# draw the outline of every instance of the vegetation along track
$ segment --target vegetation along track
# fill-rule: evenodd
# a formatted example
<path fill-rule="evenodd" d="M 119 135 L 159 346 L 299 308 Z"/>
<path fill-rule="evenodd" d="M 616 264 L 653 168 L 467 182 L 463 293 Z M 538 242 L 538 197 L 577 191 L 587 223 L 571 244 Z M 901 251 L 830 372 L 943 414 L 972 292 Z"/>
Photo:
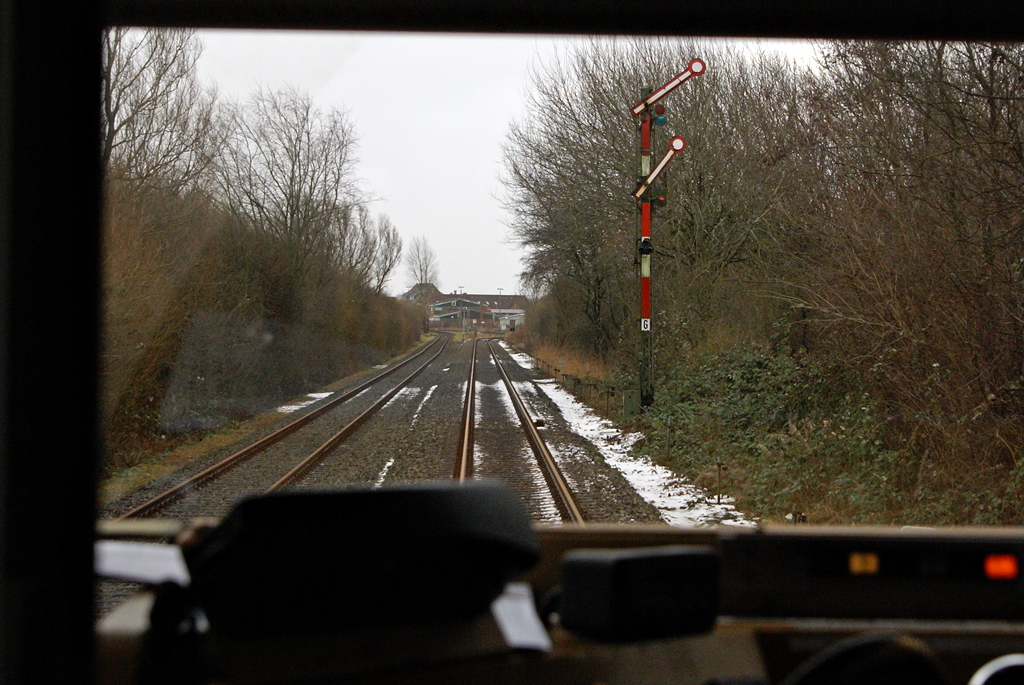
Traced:
<path fill-rule="evenodd" d="M 285 487 L 308 470 L 356 429 L 429 364 L 442 353 L 451 336 L 439 336 L 431 345 L 381 373 L 331 399 L 323 405 L 200 472 L 190 477 L 121 515 L 120 519 L 151 517 L 163 512 L 174 503 L 194 493 L 200 488 L 232 471 L 264 451 L 360 394 L 427 354 L 433 352 L 426 362 L 371 407 L 360 414 L 283 477 L 277 480 L 269 489 L 273 490 Z"/>

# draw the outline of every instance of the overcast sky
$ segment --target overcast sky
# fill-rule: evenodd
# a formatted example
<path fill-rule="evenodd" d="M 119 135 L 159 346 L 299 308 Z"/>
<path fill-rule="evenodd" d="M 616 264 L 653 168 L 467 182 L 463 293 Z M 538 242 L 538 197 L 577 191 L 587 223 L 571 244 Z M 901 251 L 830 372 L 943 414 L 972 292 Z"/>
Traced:
<path fill-rule="evenodd" d="M 288 84 L 308 92 L 323 109 L 334 108 L 349 111 L 359 143 L 357 170 L 366 191 L 379 198 L 372 206 L 373 213 L 387 213 L 408 246 L 416 235 L 424 235 L 439 257 L 441 291 L 452 292 L 461 287 L 469 293 L 519 293 L 519 251 L 508 240 L 507 222 L 500 203 L 501 146 L 512 119 L 521 119 L 531 64 L 547 60 L 572 39 L 561 37 L 295 32 L 201 31 L 199 35 L 205 47 L 199 65 L 201 77 L 216 84 L 223 99 L 244 99 L 258 86 L 274 89 Z M 408 282 L 404 263 L 388 285 L 394 295 L 405 291 Z"/>

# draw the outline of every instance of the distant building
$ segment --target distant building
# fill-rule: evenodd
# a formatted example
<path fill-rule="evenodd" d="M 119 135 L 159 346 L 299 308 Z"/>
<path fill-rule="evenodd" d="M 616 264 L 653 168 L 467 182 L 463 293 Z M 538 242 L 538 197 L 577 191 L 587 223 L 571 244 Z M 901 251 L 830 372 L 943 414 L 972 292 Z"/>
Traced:
<path fill-rule="evenodd" d="M 522 324 L 527 297 L 521 295 L 487 294 L 454 294 L 441 298 L 431 303 L 430 321 L 444 328 L 462 328 L 464 321 L 466 327 L 483 328 L 499 328 L 504 331 Z"/>
<path fill-rule="evenodd" d="M 437 301 L 445 296 L 433 283 L 421 283 L 413 286 L 406 292 L 399 296 L 399 300 L 427 303 Z"/>

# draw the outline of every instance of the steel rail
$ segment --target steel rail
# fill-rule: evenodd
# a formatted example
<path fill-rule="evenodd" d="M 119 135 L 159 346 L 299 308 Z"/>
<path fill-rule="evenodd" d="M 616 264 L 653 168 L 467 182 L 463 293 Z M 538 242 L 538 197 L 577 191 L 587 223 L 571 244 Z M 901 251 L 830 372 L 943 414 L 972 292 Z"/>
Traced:
<path fill-rule="evenodd" d="M 321 462 L 324 458 L 368 419 L 387 404 L 397 393 L 405 387 L 444 352 L 450 337 L 448 335 L 438 351 L 421 366 L 369 408 L 353 420 L 270 487 L 266 493 L 274 492 L 288 486 L 302 477 Z"/>
<path fill-rule="evenodd" d="M 464 408 L 457 460 L 453 475 L 460 483 L 465 482 L 472 474 L 472 460 L 474 444 L 475 398 L 475 371 L 479 340 L 474 340 L 469 375 L 464 404 Z"/>
<path fill-rule="evenodd" d="M 117 520 L 153 516 L 193 490 L 239 466 L 252 457 L 296 431 L 399 370 L 425 354 L 440 343 L 442 350 L 450 337 L 445 338 L 439 337 L 428 346 L 394 366 L 336 397 L 313 411 L 300 417 L 239 451 L 118 517 Z"/>
<path fill-rule="evenodd" d="M 576 502 L 572 491 L 553 456 L 545 443 L 518 393 L 515 389 L 502 364 L 495 353 L 492 345 L 488 341 L 488 348 L 497 367 L 527 436 L 528 441 L 536 456 L 554 497 L 555 503 L 564 518 L 573 523 L 584 524 L 585 520 Z"/>

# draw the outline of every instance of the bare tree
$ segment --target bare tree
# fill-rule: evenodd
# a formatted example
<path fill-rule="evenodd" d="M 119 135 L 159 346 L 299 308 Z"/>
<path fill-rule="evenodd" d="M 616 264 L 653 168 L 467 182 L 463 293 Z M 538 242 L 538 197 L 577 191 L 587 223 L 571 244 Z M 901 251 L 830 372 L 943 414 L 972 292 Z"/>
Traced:
<path fill-rule="evenodd" d="M 371 280 L 376 248 L 376 238 L 373 218 L 365 204 L 359 204 L 348 208 L 339 215 L 339 221 L 333 230 L 333 257 L 339 271 L 347 276 L 355 283 L 366 285 Z"/>
<path fill-rule="evenodd" d="M 333 250 L 334 260 L 339 270 L 354 281 L 380 294 L 397 266 L 401 262 L 402 240 L 388 216 L 381 214 L 374 220 L 365 204 L 359 204 L 342 213 L 335 230 Z"/>
<path fill-rule="evenodd" d="M 638 221 L 637 207 L 630 195 L 638 174 L 636 120 L 628 113 L 640 97 L 640 87 L 664 84 L 694 57 L 704 57 L 711 69 L 666 101 L 671 132 L 687 138 L 687 149 L 662 174 L 658 189 L 668 200 L 656 219 L 655 323 L 672 329 L 667 341 L 693 331 L 697 336 L 718 313 L 716 294 L 729 280 L 758 280 L 767 269 L 768 247 L 777 240 L 780 227 L 788 220 L 783 199 L 803 186 L 794 172 L 799 150 L 807 145 L 798 109 L 796 77 L 784 63 L 750 57 L 719 45 L 672 40 L 597 40 L 576 46 L 562 58 L 534 71 L 525 118 L 512 126 L 505 142 L 505 183 L 512 238 L 527 251 L 523 280 L 558 295 L 553 300 L 561 334 L 578 346 L 604 356 L 621 344 L 625 319 L 637 316 L 638 292 L 634 267 Z M 657 133 L 653 154 L 663 155 L 668 135 Z"/>
<path fill-rule="evenodd" d="M 219 142 L 215 113 L 216 92 L 199 82 L 195 66 L 202 47 L 193 30 L 144 30 L 115 27 L 104 32 L 103 43 L 101 158 L 108 178 L 175 190 L 194 184 L 216 156 Z"/>
<path fill-rule="evenodd" d="M 195 68 L 202 46 L 192 31 L 109 28 L 103 34 L 100 149 L 105 176 L 104 239 L 103 271 L 104 285 L 103 407 L 107 419 L 119 412 L 124 423 L 151 416 L 144 409 L 160 391 L 158 367 L 180 333 L 179 325 L 197 292 L 195 273 L 201 269 L 202 253 L 212 233 L 211 208 L 205 193 L 211 164 L 220 149 L 215 91 L 200 84 Z"/>
<path fill-rule="evenodd" d="M 537 70 L 532 75 L 532 88 L 527 97 L 527 117 L 513 125 L 504 144 L 506 204 L 512 218 L 511 231 L 513 239 L 526 249 L 525 269 L 520 278 L 532 289 L 554 293 L 555 315 L 561 319 L 557 329 L 580 344 L 602 354 L 610 349 L 624 314 L 625 284 L 631 276 L 632 239 L 635 217 L 628 191 L 635 177 L 634 132 L 628 113 L 633 89 L 627 89 L 600 42 L 589 43 Z"/>
<path fill-rule="evenodd" d="M 310 95 L 291 89 L 274 92 L 259 90 L 244 104 L 234 107 L 231 117 L 231 134 L 220 167 L 220 193 L 227 208 L 239 224 L 272 240 L 277 245 L 276 256 L 284 273 L 283 281 L 291 288 L 302 288 L 310 278 L 310 287 L 320 287 L 336 274 L 331 265 L 361 263 L 365 258 L 343 254 L 352 247 L 347 235 L 362 199 L 354 172 L 356 139 L 346 113 L 336 110 L 323 112 L 314 105 Z"/>
<path fill-rule="evenodd" d="M 981 435 L 984 419 L 998 428 L 999 416 L 1021 411 L 1024 404 L 1018 389 L 1024 368 L 1024 280 L 1020 277 L 1024 256 L 1024 136 L 1024 108 L 1020 94 L 1024 71 L 1024 49 L 1018 46 L 983 43 L 831 43 L 824 56 L 822 78 L 808 96 L 815 122 L 826 138 L 829 210 L 803 232 L 800 279 L 791 283 L 792 302 L 820 321 L 841 344 L 852 366 L 869 366 L 882 388 L 912 415 L 952 415 Z"/>
<path fill-rule="evenodd" d="M 373 277 L 371 281 L 373 289 L 378 293 L 382 293 L 390 277 L 401 262 L 403 247 L 402 240 L 395 226 L 386 215 L 382 214 L 377 217 L 376 246 L 374 260 Z"/>
<path fill-rule="evenodd" d="M 413 286 L 421 284 L 433 284 L 436 288 L 439 284 L 439 267 L 437 255 L 429 244 L 425 236 L 419 236 L 414 239 L 406 260 L 409 285 Z"/>

